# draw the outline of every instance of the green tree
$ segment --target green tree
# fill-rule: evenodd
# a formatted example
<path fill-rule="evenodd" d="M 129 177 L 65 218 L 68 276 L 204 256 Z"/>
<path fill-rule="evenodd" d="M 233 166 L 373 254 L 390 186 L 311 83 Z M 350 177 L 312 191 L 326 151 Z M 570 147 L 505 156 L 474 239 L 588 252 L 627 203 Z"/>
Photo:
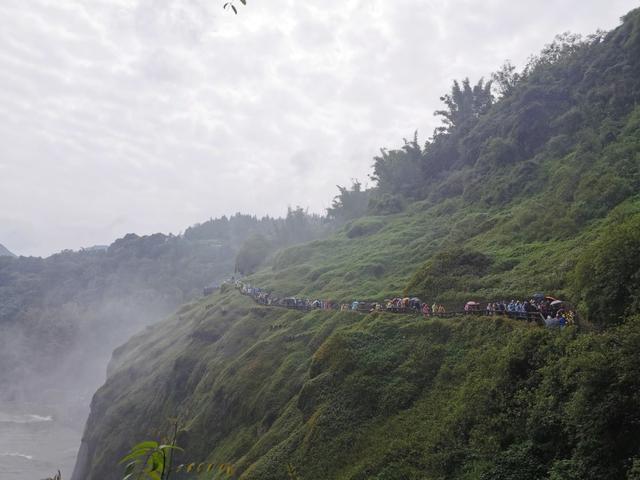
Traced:
<path fill-rule="evenodd" d="M 611 228 L 583 252 L 575 268 L 573 287 L 575 297 L 580 300 L 580 305 L 586 314 L 589 320 L 602 325 L 619 322 L 626 316 L 640 312 L 640 215 L 636 215 L 620 225 Z"/>
<path fill-rule="evenodd" d="M 521 74 L 516 72 L 516 68 L 508 59 L 501 67 L 500 69 L 492 74 L 492 80 L 500 97 L 504 97 L 510 95 L 514 90 L 521 78 Z"/>
<path fill-rule="evenodd" d="M 235 270 L 243 275 L 248 274 L 253 272 L 260 266 L 272 249 L 272 245 L 264 235 L 260 234 L 255 234 L 247 239 L 243 244 L 236 257 L 236 261 Z"/>
<path fill-rule="evenodd" d="M 391 150 L 381 149 L 381 155 L 374 158 L 373 174 L 369 177 L 376 182 L 380 193 L 399 193 L 408 198 L 419 198 L 423 192 L 423 151 L 418 141 L 417 130 L 411 142 L 404 138 L 403 148 Z"/>
<path fill-rule="evenodd" d="M 446 109 L 438 110 L 433 114 L 442 117 L 442 121 L 444 125 L 436 129 L 436 134 L 451 133 L 454 129 L 463 125 L 470 120 L 476 119 L 481 115 L 486 112 L 493 103 L 494 98 L 491 92 L 492 81 L 486 82 L 481 78 L 476 85 L 471 86 L 469 78 L 465 78 L 461 84 L 455 79 L 450 94 L 443 95 L 440 99 L 446 104 Z"/>
<path fill-rule="evenodd" d="M 344 187 L 339 185 L 337 187 L 340 193 L 334 197 L 331 207 L 327 209 L 327 216 L 332 219 L 340 223 L 363 216 L 366 212 L 368 207 L 369 197 L 370 192 L 362 188 L 362 184 L 358 180 L 353 180 L 351 188 Z"/>

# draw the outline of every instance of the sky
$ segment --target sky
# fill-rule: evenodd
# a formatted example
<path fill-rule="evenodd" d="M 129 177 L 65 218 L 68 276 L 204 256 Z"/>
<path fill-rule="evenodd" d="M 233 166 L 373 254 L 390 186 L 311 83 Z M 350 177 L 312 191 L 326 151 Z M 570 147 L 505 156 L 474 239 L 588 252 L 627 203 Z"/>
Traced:
<path fill-rule="evenodd" d="M 238 15 L 222 8 L 224 0 L 1 0 L 0 11 L 0 242 L 16 254 L 45 256 L 61 250 L 108 244 L 127 233 L 178 233 L 193 224 L 237 212 L 277 216 L 298 205 L 321 214 L 338 191 L 335 185 L 349 185 L 354 178 L 368 184 L 373 159 L 381 147 L 396 148 L 417 129 L 421 141 L 427 139 L 439 122 L 433 115 L 454 79 L 489 77 L 507 58 L 520 67 L 558 33 L 569 31 L 586 34 L 618 26 L 621 15 L 638 6 L 638 0 L 304 0 L 247 0 L 246 8 L 237 1 Z"/>

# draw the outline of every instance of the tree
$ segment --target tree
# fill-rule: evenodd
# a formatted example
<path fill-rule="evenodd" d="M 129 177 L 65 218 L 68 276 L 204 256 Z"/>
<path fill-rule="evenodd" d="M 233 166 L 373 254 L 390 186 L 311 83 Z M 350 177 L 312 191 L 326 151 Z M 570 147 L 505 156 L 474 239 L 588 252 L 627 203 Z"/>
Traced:
<path fill-rule="evenodd" d="M 369 190 L 363 190 L 360 182 L 353 179 L 351 189 L 337 185 L 340 193 L 334 197 L 331 207 L 327 209 L 327 216 L 332 219 L 340 223 L 346 221 L 363 216 L 367 211 L 369 199 Z"/>
<path fill-rule="evenodd" d="M 471 86 L 469 78 L 465 78 L 462 82 L 462 85 L 455 79 L 450 94 L 443 95 L 440 100 L 444 102 L 447 108 L 442 110 L 437 110 L 434 115 L 443 117 L 443 126 L 437 128 L 435 134 L 451 133 L 455 128 L 462 126 L 471 119 L 476 119 L 487 111 L 493 102 L 494 98 L 491 92 L 492 81 L 486 82 L 481 78 L 475 86 Z"/>
<path fill-rule="evenodd" d="M 408 198 L 419 198 L 423 191 L 423 151 L 420 146 L 416 131 L 411 142 L 404 138 L 404 144 L 401 149 L 389 150 L 381 149 L 381 155 L 374 158 L 373 174 L 369 177 L 377 183 L 378 189 L 381 194 L 388 193 L 394 194 L 398 193 Z"/>
<path fill-rule="evenodd" d="M 574 282 L 573 287 L 575 296 L 580 299 L 580 304 L 586 311 L 588 319 L 602 325 L 619 322 L 626 316 L 640 312 L 640 215 L 636 215 L 622 224 L 609 229 L 595 242 L 582 253 L 574 271 Z"/>
<path fill-rule="evenodd" d="M 238 252 L 236 259 L 235 271 L 243 275 L 253 273 L 262 263 L 270 252 L 272 248 L 271 244 L 266 237 L 260 234 L 255 234 L 246 240 Z"/>
<path fill-rule="evenodd" d="M 508 59 L 501 67 L 500 69 L 492 74 L 492 80 L 497 88 L 498 95 L 501 97 L 509 96 L 511 94 L 522 77 L 516 70 L 516 68 Z"/>

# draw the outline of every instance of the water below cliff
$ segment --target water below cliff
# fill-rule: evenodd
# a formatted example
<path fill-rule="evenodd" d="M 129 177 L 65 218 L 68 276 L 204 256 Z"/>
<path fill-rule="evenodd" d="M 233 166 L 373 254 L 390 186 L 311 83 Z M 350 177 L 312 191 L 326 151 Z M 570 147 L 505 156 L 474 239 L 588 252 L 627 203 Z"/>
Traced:
<path fill-rule="evenodd" d="M 78 404 L 68 405 L 23 402 L 0 402 L 0 479 L 5 480 L 39 480 L 52 476 L 60 469 L 65 480 L 70 478 L 82 434 L 83 425 L 87 412 L 86 407 L 78 407 Z M 85 404 L 88 405 L 88 400 L 84 399 Z"/>

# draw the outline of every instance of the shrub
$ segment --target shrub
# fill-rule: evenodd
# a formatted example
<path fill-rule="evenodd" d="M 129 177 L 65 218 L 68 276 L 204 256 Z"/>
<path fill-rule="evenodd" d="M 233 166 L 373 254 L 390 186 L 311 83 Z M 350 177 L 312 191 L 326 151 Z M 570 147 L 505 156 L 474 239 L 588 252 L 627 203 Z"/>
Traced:
<path fill-rule="evenodd" d="M 259 265 L 260 266 L 267 256 L 272 248 L 270 243 L 262 234 L 257 234 L 248 238 L 243 244 L 236 257 L 236 270 L 242 274 L 246 274 L 253 273 Z"/>
<path fill-rule="evenodd" d="M 449 290 L 467 291 L 475 279 L 486 274 L 492 263 L 492 259 L 480 252 L 461 248 L 454 248 L 437 253 L 432 259 L 428 261 L 414 273 L 406 288 L 404 293 L 418 293 L 429 298 L 436 298 Z"/>
<path fill-rule="evenodd" d="M 382 221 L 374 219 L 362 219 L 354 222 L 349 226 L 346 233 L 349 238 L 359 237 L 371 234 L 376 232 L 380 230 L 384 225 Z"/>
<path fill-rule="evenodd" d="M 640 215 L 636 215 L 622 224 L 607 231 L 581 254 L 574 271 L 573 288 L 575 297 L 580 299 L 580 304 L 590 320 L 600 324 L 618 323 L 625 316 L 640 312 Z"/>
<path fill-rule="evenodd" d="M 386 193 L 377 197 L 373 197 L 370 201 L 369 205 L 369 209 L 372 213 L 380 215 L 386 215 L 398 213 L 404 210 L 404 201 L 400 195 L 393 195 Z"/>

